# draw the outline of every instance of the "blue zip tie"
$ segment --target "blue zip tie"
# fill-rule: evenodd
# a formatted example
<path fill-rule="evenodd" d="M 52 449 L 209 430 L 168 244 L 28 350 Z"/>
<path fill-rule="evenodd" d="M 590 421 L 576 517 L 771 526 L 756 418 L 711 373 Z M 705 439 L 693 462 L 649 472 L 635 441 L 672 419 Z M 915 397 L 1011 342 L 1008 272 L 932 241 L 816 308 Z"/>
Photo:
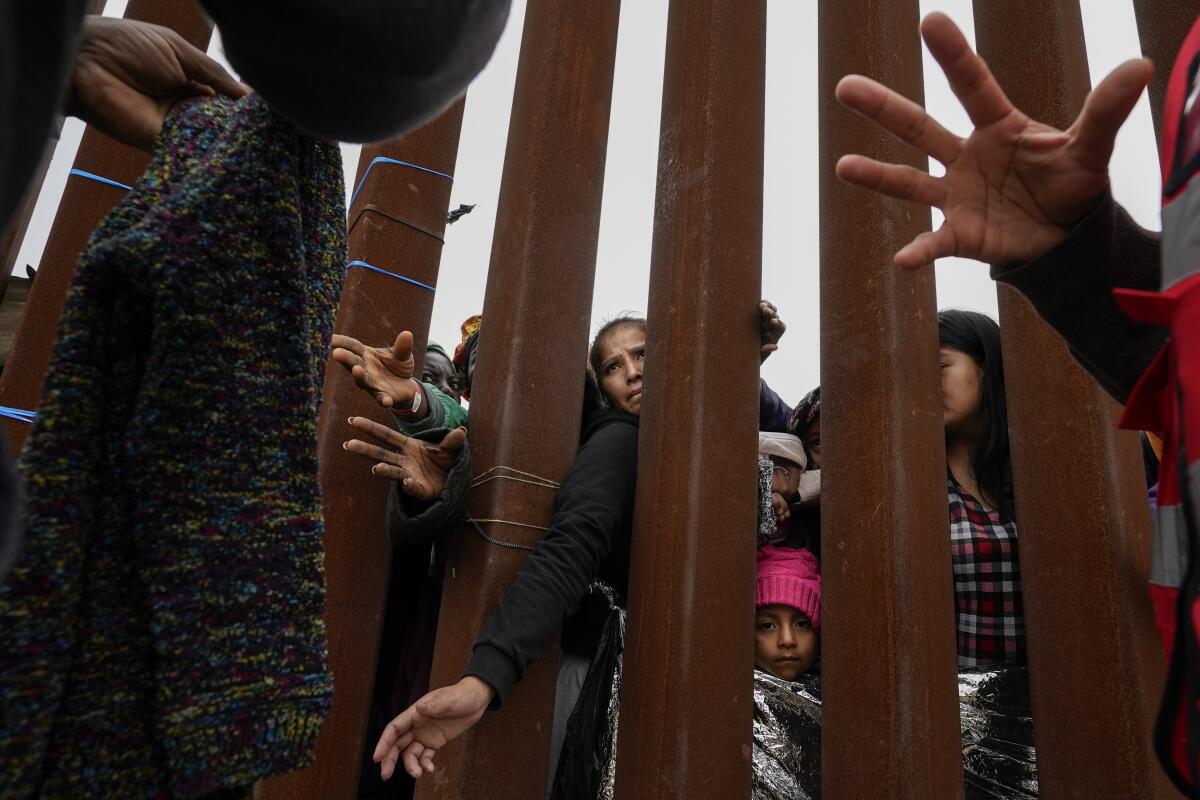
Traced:
<path fill-rule="evenodd" d="M 408 277 L 384 270 L 369 264 L 360 260 L 350 261 L 346 266 L 346 270 L 355 267 L 361 267 L 414 285 L 432 292 L 436 292 L 435 287 L 429 285 Z"/>
<path fill-rule="evenodd" d="M 82 170 L 73 167 L 69 172 L 70 175 L 75 175 L 128 191 L 131 187 L 113 180 Z"/>
<path fill-rule="evenodd" d="M 0 417 L 4 417 L 32 424 L 36 417 L 36 412 L 1 406 L 0 407 Z"/>
<path fill-rule="evenodd" d="M 404 166 L 445 178 L 449 180 L 453 181 L 453 176 L 436 170 L 410 163 L 386 157 L 380 156 L 373 159 L 368 166 L 353 193 L 347 207 L 348 208 L 352 207 L 360 191 L 371 171 L 376 164 L 386 164 Z"/>

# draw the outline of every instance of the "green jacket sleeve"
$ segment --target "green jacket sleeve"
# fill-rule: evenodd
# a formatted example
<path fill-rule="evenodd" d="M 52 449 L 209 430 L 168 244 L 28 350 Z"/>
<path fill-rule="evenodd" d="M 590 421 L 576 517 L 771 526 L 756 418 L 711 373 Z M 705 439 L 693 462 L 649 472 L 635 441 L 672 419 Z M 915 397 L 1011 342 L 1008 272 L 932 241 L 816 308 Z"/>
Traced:
<path fill-rule="evenodd" d="M 467 412 L 458 402 L 431 384 L 422 382 L 421 387 L 425 400 L 428 404 L 429 414 L 422 419 L 408 420 L 393 414 L 391 416 L 398 430 L 407 436 L 412 436 L 439 428 L 453 429 L 467 424 Z"/>

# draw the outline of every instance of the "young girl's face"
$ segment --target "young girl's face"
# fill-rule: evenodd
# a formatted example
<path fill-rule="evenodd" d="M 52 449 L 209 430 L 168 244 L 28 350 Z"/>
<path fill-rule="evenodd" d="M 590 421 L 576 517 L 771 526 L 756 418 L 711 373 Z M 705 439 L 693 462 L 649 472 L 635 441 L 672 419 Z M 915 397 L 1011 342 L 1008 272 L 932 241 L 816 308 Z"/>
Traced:
<path fill-rule="evenodd" d="M 600 351 L 600 373 L 598 377 L 603 392 L 612 407 L 636 416 L 640 415 L 643 376 L 642 371 L 645 352 L 645 331 L 641 325 L 623 324 L 609 331 L 602 341 Z"/>
<path fill-rule="evenodd" d="M 971 356 L 954 348 L 942 347 L 939 352 L 943 405 L 943 420 L 947 434 L 964 434 L 969 435 L 977 429 L 982 413 L 982 385 L 983 371 Z"/>
<path fill-rule="evenodd" d="M 756 610 L 756 663 L 759 668 L 783 680 L 793 681 L 810 669 L 816 660 L 818 649 L 818 637 L 805 613 L 791 606 L 777 604 L 760 606 Z"/>

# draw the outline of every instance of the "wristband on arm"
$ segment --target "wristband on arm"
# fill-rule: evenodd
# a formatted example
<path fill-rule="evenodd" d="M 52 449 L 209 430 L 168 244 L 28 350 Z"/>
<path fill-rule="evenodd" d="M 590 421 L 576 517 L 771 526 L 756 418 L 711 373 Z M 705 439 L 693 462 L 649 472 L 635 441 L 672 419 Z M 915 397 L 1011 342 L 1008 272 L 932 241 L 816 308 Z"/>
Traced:
<path fill-rule="evenodd" d="M 417 383 L 416 391 L 411 405 L 408 409 L 392 408 L 393 413 L 404 419 L 410 419 L 415 417 L 421 405 L 423 393 L 419 383 Z"/>

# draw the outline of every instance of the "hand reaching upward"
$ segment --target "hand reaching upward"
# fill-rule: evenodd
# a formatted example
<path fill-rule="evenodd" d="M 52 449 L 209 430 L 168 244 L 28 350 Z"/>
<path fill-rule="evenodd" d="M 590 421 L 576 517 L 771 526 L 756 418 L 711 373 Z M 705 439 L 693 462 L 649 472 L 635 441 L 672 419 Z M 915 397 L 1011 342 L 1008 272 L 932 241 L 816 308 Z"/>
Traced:
<path fill-rule="evenodd" d="M 448 432 L 439 444 L 407 437 L 398 431 L 362 417 L 351 417 L 348 421 L 359 433 L 384 443 L 387 447 L 357 438 L 345 442 L 343 446 L 347 450 L 375 462 L 371 469 L 372 474 L 387 479 L 400 481 L 404 492 L 420 501 L 432 501 L 442 494 L 449 472 L 466 440 L 466 428 L 460 427 Z"/>
<path fill-rule="evenodd" d="M 1093 90 L 1075 122 L 1064 132 L 1032 119 L 1013 106 L 983 60 L 972 51 L 959 29 L 942 13 L 932 13 L 922 21 L 921 34 L 975 127 L 965 140 L 949 132 L 918 105 L 873 80 L 855 74 L 842 79 L 835 90 L 838 100 L 945 165 L 945 175 L 938 179 L 908 165 L 883 163 L 861 155 L 844 155 L 837 164 L 837 175 L 845 181 L 886 194 L 940 208 L 946 219 L 939 231 L 923 233 L 895 254 L 895 263 L 908 270 L 947 256 L 961 256 L 999 265 L 1027 262 L 1061 241 L 1072 227 L 1094 207 L 1108 185 L 1108 165 L 1116 135 L 1150 79 L 1151 64 L 1143 58 L 1121 64 Z"/>
<path fill-rule="evenodd" d="M 411 332 L 402 330 L 391 347 L 370 347 L 351 337 L 338 334 L 332 336 L 332 358 L 348 370 L 357 385 L 372 395 L 382 407 L 401 411 L 410 408 L 419 388 L 413 377 L 415 370 L 415 360 L 412 353 L 413 337 Z"/>

